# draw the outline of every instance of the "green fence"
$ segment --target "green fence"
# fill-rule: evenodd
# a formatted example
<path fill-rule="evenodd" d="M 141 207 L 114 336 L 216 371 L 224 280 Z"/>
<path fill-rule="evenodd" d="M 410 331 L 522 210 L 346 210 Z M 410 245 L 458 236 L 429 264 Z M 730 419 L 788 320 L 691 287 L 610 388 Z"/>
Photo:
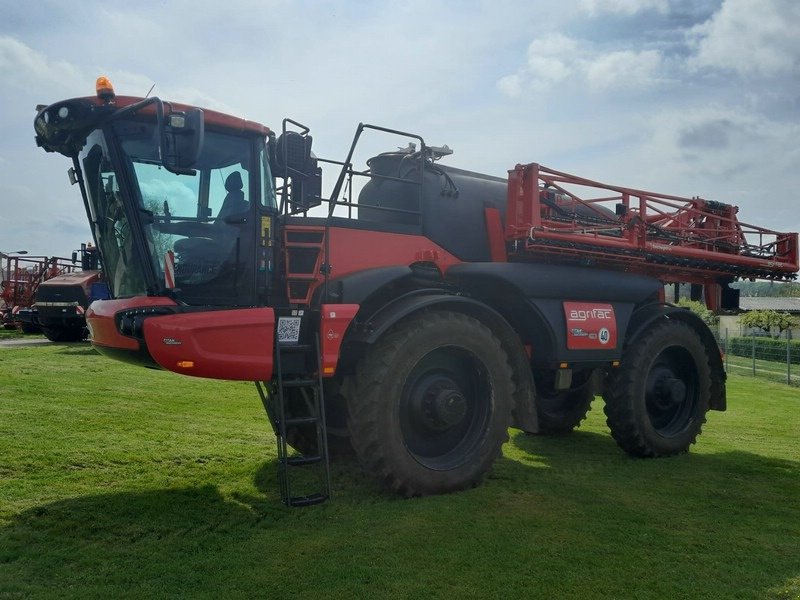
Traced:
<path fill-rule="evenodd" d="M 800 385 L 800 340 L 794 340 L 785 332 L 778 338 L 754 335 L 743 336 L 726 329 L 716 332 L 725 360 L 726 371 L 737 374 L 760 377 L 793 385 Z"/>

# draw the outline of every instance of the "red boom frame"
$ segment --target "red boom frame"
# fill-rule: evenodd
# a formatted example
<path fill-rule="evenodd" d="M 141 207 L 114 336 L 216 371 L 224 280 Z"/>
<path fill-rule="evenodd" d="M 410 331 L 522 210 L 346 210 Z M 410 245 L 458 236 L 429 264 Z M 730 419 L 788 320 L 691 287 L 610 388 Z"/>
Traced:
<path fill-rule="evenodd" d="M 697 198 L 684 198 L 605 184 L 557 171 L 533 163 L 518 166 L 509 172 L 506 239 L 518 243 L 518 254 L 548 255 L 589 260 L 593 263 L 653 276 L 667 282 L 713 283 L 732 276 L 746 278 L 793 279 L 798 268 L 798 237 L 796 233 L 782 233 L 740 222 L 736 216 L 738 207 Z M 577 190 L 593 197 L 578 197 Z"/>

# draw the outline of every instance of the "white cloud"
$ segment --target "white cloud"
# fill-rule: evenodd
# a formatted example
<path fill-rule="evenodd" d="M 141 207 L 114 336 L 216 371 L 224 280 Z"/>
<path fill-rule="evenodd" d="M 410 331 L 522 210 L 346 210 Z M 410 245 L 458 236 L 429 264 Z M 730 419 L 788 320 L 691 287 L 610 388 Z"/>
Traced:
<path fill-rule="evenodd" d="M 796 142 L 800 133 L 800 125 L 778 122 L 767 117 L 742 110 L 715 104 L 700 107 L 659 111 L 650 121 L 650 139 L 640 148 L 640 154 L 647 157 L 648 164 L 659 169 L 687 194 L 691 193 L 741 206 L 740 219 L 783 230 L 792 230 L 800 226 L 796 211 L 792 220 L 776 218 L 781 206 L 788 207 L 795 195 L 798 182 L 795 168 L 800 155 Z"/>
<path fill-rule="evenodd" d="M 535 40 L 529 45 L 526 64 L 515 73 L 500 78 L 497 83 L 498 90 L 510 97 L 518 97 L 527 92 L 543 92 L 568 81 L 587 87 L 592 91 L 599 92 L 612 88 L 628 90 L 648 87 L 659 81 L 663 59 L 659 50 L 619 50 L 599 52 L 587 42 L 581 42 L 558 33 L 552 33 Z"/>
<path fill-rule="evenodd" d="M 696 54 L 690 59 L 690 66 L 697 68 L 725 69 L 747 75 L 772 76 L 796 71 L 800 65 L 800 4 L 794 0 L 725 0 L 720 9 L 706 22 L 693 28 L 688 34 Z"/>
<path fill-rule="evenodd" d="M 571 4 L 558 0 L 466 0 L 456 8 L 444 0 L 378 0 L 372 3 L 314 2 L 302 9 L 288 0 L 255 3 L 236 0 L 191 11 L 186 3 L 147 3 L 135 6 L 87 0 L 79 13 L 54 3 L 10 3 L 0 26 L 0 156 L 0 183 L 25 187 L 0 196 L 0 226 L 0 238 L 39 253 L 61 253 L 80 241 L 74 233 L 25 223 L 17 206 L 35 206 L 40 214 L 83 213 L 78 188 L 66 185 L 67 159 L 37 150 L 32 140 L 33 105 L 93 93 L 95 77 L 108 74 L 119 94 L 142 95 L 156 82 L 153 95 L 251 118 L 277 128 L 285 115 L 311 125 L 316 155 L 343 159 L 358 121 L 418 132 L 431 144 L 447 143 L 457 151 L 447 164 L 500 175 L 517 162 L 535 161 L 592 178 L 680 195 L 697 194 L 730 202 L 769 201 L 769 211 L 747 209 L 747 218 L 765 221 L 788 207 L 791 221 L 772 225 L 800 228 L 793 194 L 800 188 L 798 133 L 797 70 L 798 0 L 583 0 Z M 88 18 L 106 42 L 75 34 Z M 383 138 L 374 142 L 376 153 L 401 144 Z M 692 31 L 699 19 L 708 21 Z"/>
<path fill-rule="evenodd" d="M 533 78 L 535 84 L 549 85 L 556 84 L 570 76 L 574 72 L 579 54 L 578 42 L 559 33 L 554 33 L 533 41 L 529 46 L 527 54 L 527 69 Z"/>
<path fill-rule="evenodd" d="M 512 98 L 520 96 L 523 90 L 522 85 L 522 77 L 518 74 L 513 74 L 502 77 L 498 80 L 497 85 L 498 89 L 504 94 Z"/>
<path fill-rule="evenodd" d="M 660 52 L 653 50 L 647 50 L 639 52 L 627 50 L 611 52 L 599 56 L 595 59 L 584 64 L 586 79 L 590 86 L 595 89 L 605 89 L 614 87 L 619 85 L 631 87 L 644 87 L 657 82 L 662 65 L 662 56 Z"/>
<path fill-rule="evenodd" d="M 621 14 L 630 16 L 640 12 L 649 11 L 655 11 L 662 14 L 668 13 L 669 7 L 669 0 L 581 0 L 580 8 L 590 15 L 595 16 L 602 13 L 610 13 Z"/>
<path fill-rule="evenodd" d="M 9 36 L 0 35 L 0 81 L 5 85 L 19 88 L 32 89 L 45 85 L 49 88 L 54 85 L 58 86 L 58 82 L 74 80 L 80 78 L 79 70 L 65 60 L 48 60 L 46 56 L 14 38 Z"/>

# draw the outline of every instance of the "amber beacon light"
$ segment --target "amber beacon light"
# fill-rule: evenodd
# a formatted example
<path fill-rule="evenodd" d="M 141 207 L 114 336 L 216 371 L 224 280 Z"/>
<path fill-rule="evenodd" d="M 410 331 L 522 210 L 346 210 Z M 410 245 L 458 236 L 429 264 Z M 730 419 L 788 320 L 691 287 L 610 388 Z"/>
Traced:
<path fill-rule="evenodd" d="M 114 99 L 115 95 L 114 91 L 113 86 L 108 78 L 104 76 L 99 76 L 96 81 L 96 91 L 97 97 L 107 101 Z"/>

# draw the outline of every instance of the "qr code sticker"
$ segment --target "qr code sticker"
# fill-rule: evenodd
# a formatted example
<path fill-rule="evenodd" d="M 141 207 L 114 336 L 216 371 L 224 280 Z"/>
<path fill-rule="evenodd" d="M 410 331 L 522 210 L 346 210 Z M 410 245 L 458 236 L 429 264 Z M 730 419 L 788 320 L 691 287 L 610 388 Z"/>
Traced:
<path fill-rule="evenodd" d="M 277 327 L 278 341 L 282 343 L 297 343 L 299 339 L 300 333 L 301 317 L 279 317 Z"/>

